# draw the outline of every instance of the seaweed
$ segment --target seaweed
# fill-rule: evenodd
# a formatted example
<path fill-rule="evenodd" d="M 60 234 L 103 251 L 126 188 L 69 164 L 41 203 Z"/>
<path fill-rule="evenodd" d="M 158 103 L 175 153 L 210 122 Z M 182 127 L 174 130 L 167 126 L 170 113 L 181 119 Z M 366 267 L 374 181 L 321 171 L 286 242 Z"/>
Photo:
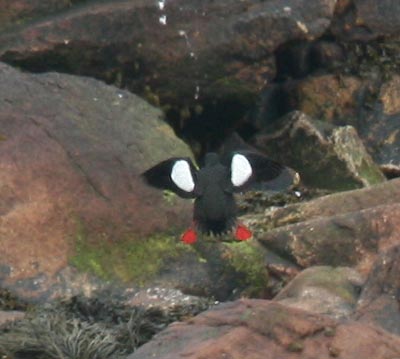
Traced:
<path fill-rule="evenodd" d="M 177 305 L 166 309 L 157 307 L 130 306 L 121 301 L 113 300 L 99 292 L 95 297 L 76 296 L 36 307 L 29 311 L 24 319 L 6 325 L 0 329 L 0 356 L 12 359 L 22 358 L 39 359 L 112 359 L 125 358 L 127 354 L 131 353 L 137 348 L 151 339 L 153 335 L 164 329 L 171 322 L 192 316 L 208 308 L 209 301 L 199 301 L 199 303 L 186 305 Z"/>

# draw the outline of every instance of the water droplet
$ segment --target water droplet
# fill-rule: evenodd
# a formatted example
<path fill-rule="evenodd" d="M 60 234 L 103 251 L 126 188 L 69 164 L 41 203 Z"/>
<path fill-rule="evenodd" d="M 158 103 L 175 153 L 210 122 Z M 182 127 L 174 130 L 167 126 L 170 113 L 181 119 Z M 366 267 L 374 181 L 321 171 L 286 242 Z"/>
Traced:
<path fill-rule="evenodd" d="M 167 17 L 166 15 L 162 15 L 159 17 L 159 21 L 162 25 L 166 25 L 167 23 Z"/>
<path fill-rule="evenodd" d="M 197 84 L 195 93 L 194 98 L 196 100 L 200 99 L 199 98 L 200 92 L 200 88 Z"/>
<path fill-rule="evenodd" d="M 163 0 L 159 0 L 158 2 L 158 6 L 160 10 L 163 10 L 165 7 L 165 1 Z"/>
<path fill-rule="evenodd" d="M 283 8 L 284 12 L 289 13 L 291 13 L 292 9 L 290 8 L 292 7 L 286 6 Z"/>

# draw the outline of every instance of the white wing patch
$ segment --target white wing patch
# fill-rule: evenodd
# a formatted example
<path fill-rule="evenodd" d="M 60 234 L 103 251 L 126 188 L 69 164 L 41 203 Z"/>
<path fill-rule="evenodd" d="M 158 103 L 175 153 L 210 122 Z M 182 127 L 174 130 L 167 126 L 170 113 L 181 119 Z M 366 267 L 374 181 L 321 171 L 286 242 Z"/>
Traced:
<path fill-rule="evenodd" d="M 240 154 L 236 154 L 232 157 L 231 168 L 231 181 L 234 186 L 238 187 L 243 185 L 251 176 L 253 172 L 250 163 L 244 155 Z"/>
<path fill-rule="evenodd" d="M 186 192 L 193 192 L 195 185 L 190 168 L 189 163 L 184 160 L 179 160 L 174 163 L 171 173 L 171 178 L 177 187 Z"/>

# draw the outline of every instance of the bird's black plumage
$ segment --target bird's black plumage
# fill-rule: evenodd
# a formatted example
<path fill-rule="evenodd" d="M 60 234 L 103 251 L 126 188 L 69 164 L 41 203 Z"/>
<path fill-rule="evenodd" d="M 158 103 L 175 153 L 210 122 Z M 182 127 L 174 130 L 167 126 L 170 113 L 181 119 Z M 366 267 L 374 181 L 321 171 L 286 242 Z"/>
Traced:
<path fill-rule="evenodd" d="M 236 151 L 222 158 L 216 153 L 206 153 L 204 166 L 197 170 L 189 158 L 171 158 L 156 165 L 142 174 L 148 184 L 158 188 L 171 190 L 183 198 L 195 198 L 193 218 L 196 228 L 204 233 L 221 234 L 232 229 L 236 223 L 237 209 L 234 197 L 235 192 L 245 191 L 255 184 L 276 180 L 286 182 L 293 179 L 293 172 L 286 167 L 257 153 L 249 151 Z"/>
<path fill-rule="evenodd" d="M 232 228 L 234 224 L 236 216 L 236 204 L 233 196 L 234 188 L 230 180 L 230 172 L 229 168 L 221 163 L 216 153 L 208 153 L 205 158 L 205 166 L 200 169 L 197 173 L 197 179 L 195 192 L 196 196 L 194 207 L 193 219 L 200 231 L 206 233 L 220 234 L 226 232 Z"/>

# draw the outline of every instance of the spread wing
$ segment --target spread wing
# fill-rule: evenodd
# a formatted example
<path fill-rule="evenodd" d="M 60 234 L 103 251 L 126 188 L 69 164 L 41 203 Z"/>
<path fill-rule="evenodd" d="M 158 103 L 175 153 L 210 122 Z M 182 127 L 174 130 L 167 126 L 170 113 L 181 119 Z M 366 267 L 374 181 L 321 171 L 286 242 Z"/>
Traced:
<path fill-rule="evenodd" d="M 295 182 L 298 175 L 296 172 L 289 168 L 256 152 L 248 151 L 242 150 L 244 151 L 234 151 L 229 157 L 228 161 L 230 169 L 231 182 L 235 192 L 245 191 L 253 187 L 256 187 L 263 190 L 282 190 L 290 186 Z"/>
<path fill-rule="evenodd" d="M 188 158 L 183 158 L 177 157 L 165 160 L 144 172 L 142 175 L 147 184 L 160 189 L 170 190 L 172 191 L 181 197 L 186 198 L 195 198 L 194 190 L 196 185 L 196 177 L 197 171 L 192 161 Z"/>

